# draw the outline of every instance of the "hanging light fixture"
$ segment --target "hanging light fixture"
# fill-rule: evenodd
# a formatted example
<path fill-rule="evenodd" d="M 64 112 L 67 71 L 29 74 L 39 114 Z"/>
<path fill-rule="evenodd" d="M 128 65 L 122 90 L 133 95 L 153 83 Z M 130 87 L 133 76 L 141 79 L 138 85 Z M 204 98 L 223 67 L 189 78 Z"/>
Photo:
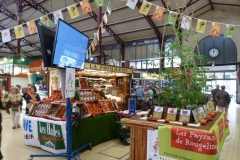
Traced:
<path fill-rule="evenodd" d="M 24 61 L 26 59 L 23 57 L 22 56 L 21 61 Z"/>
<path fill-rule="evenodd" d="M 3 61 L 6 61 L 7 59 L 8 58 L 4 57 Z"/>

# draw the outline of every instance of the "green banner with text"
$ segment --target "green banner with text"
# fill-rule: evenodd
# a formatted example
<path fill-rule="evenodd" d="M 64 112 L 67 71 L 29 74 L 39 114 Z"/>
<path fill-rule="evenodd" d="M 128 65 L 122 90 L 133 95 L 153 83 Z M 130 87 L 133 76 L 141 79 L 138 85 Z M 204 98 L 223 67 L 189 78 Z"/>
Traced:
<path fill-rule="evenodd" d="M 222 113 L 220 117 L 216 121 L 210 130 L 208 131 L 187 128 L 172 126 L 159 126 L 158 129 L 159 151 L 160 156 L 168 157 L 172 159 L 181 160 L 219 160 L 220 154 L 224 143 L 227 137 L 230 133 L 227 121 L 226 120 L 226 115 Z"/>

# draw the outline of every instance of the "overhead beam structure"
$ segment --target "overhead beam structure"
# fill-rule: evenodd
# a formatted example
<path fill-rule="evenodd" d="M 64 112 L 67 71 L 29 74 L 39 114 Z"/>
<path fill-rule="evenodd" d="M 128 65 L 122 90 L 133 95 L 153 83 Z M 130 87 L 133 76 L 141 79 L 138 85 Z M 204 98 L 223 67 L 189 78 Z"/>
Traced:
<path fill-rule="evenodd" d="M 6 7 L 12 4 L 17 2 L 19 0 L 0 0 L 0 6 L 5 8 Z"/>
<path fill-rule="evenodd" d="M 211 0 L 209 0 L 209 2 L 211 6 L 211 10 L 214 11 L 214 8 Z"/>
<path fill-rule="evenodd" d="M 161 47 L 162 39 L 162 35 L 153 21 L 149 15 L 143 15 L 146 20 L 151 27 L 154 31 L 159 42 L 159 50 Z M 138 1 L 137 4 L 137 8 L 138 6 L 139 10 L 142 4 L 142 2 Z"/>

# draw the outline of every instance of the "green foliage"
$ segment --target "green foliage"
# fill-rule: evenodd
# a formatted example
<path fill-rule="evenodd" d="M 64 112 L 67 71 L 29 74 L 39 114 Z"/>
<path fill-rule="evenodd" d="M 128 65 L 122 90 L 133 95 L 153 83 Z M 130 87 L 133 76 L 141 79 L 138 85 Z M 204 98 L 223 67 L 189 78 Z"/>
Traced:
<path fill-rule="evenodd" d="M 161 93 L 158 99 L 158 105 L 162 105 L 164 106 L 168 105 L 172 105 L 180 109 L 184 109 L 189 104 L 197 104 L 197 105 L 205 103 L 205 95 L 202 93 L 205 88 L 206 90 L 209 86 L 206 85 L 207 78 L 205 74 L 208 70 L 196 64 L 196 61 L 201 63 L 206 60 L 206 57 L 202 55 L 194 53 L 194 47 L 190 38 L 196 34 L 196 30 L 191 30 L 183 32 L 179 31 L 178 29 L 173 26 L 168 26 L 167 30 L 173 30 L 175 35 L 174 39 L 169 47 L 169 50 L 160 52 L 154 54 L 158 55 L 161 57 L 168 57 L 169 62 L 173 62 L 173 58 L 180 58 L 181 60 L 180 67 L 178 68 L 171 67 L 164 69 L 165 70 L 160 69 L 160 74 L 163 75 L 165 80 L 170 80 L 173 82 L 165 84 L 165 89 L 163 90 L 159 89 Z"/>

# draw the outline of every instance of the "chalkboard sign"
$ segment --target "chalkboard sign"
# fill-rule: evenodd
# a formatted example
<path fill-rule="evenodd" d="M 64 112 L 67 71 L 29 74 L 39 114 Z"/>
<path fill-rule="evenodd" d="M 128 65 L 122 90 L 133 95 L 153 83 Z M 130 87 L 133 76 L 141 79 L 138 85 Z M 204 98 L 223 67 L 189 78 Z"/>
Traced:
<path fill-rule="evenodd" d="M 129 114 L 136 114 L 136 99 L 134 98 L 129 98 L 129 104 L 128 102 L 129 108 Z"/>
<path fill-rule="evenodd" d="M 133 73 L 133 78 L 140 78 L 140 73 Z"/>

